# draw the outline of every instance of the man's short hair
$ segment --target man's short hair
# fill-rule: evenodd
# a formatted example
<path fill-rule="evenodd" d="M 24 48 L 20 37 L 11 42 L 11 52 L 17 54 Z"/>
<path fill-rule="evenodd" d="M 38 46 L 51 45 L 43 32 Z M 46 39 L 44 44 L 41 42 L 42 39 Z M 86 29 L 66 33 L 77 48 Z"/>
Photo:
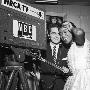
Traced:
<path fill-rule="evenodd" d="M 48 32 L 49 35 L 51 31 L 51 28 L 57 27 L 59 32 L 60 28 L 57 24 L 50 24 Z"/>

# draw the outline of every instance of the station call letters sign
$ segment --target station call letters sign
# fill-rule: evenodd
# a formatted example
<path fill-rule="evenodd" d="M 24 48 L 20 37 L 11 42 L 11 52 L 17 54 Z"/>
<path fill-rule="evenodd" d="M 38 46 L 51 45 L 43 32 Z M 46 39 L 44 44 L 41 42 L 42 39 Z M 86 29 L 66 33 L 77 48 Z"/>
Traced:
<path fill-rule="evenodd" d="M 36 41 L 36 26 L 20 21 L 16 20 L 13 20 L 13 36 L 16 37 L 22 38 L 30 40 L 32 40 Z"/>
<path fill-rule="evenodd" d="M 13 9 L 24 13 L 35 17 L 40 19 L 42 20 L 46 19 L 44 17 L 44 12 L 38 9 L 31 6 L 25 4 L 16 0 L 2 0 L 1 5 L 8 7 Z"/>
<path fill-rule="evenodd" d="M 22 2 L 19 0 L 0 0 L 1 5 L 0 8 L 1 6 L 0 13 L 1 17 L 0 21 L 2 22 L 3 20 L 3 23 L 7 23 L 8 25 L 8 26 L 5 24 L 2 25 L 0 32 L 1 37 L 0 40 L 1 43 L 10 44 L 26 47 L 29 47 L 41 49 L 46 49 L 46 39 L 45 22 L 45 12 L 41 10 L 38 8 L 36 7 L 38 6 L 26 4 Z M 7 32 L 4 32 L 4 30 L 7 30 Z M 3 26 L 6 25 L 7 27 Z M 18 14 L 17 12 L 18 10 Z M 7 21 L 9 22 L 6 22 Z"/>

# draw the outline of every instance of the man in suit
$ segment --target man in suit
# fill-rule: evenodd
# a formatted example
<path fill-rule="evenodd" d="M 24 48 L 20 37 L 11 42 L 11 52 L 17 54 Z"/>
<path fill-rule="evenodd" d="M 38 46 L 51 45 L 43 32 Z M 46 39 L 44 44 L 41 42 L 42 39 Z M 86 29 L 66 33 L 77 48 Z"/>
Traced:
<path fill-rule="evenodd" d="M 60 28 L 55 24 L 56 25 L 50 25 L 49 32 L 50 30 L 49 34 L 50 42 L 47 44 L 46 57 L 45 59 L 49 62 L 48 64 L 44 62 L 41 62 L 41 72 L 42 70 L 41 74 L 41 78 L 39 78 L 43 81 L 41 81 L 43 89 L 44 90 L 63 90 L 65 82 L 64 73 L 66 73 L 70 70 L 67 68 L 67 63 L 65 62 L 66 61 L 61 59 L 66 59 L 67 54 L 68 50 L 68 48 L 65 48 L 61 43 L 59 31 Z M 59 67 L 63 68 L 62 69 L 61 71 Z"/>

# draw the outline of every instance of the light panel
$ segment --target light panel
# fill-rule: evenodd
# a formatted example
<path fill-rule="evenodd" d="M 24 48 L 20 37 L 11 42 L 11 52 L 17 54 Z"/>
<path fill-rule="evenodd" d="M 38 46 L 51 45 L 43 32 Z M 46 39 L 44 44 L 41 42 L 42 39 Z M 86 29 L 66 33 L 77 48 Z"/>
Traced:
<path fill-rule="evenodd" d="M 57 3 L 59 1 L 57 0 L 35 0 L 36 3 Z"/>

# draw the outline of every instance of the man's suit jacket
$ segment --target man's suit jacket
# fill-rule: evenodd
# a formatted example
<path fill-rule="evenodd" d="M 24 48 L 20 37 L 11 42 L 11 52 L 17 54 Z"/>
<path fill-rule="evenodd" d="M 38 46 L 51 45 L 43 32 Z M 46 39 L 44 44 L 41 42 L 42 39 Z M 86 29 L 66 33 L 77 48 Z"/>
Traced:
<path fill-rule="evenodd" d="M 49 65 L 44 62 L 41 62 L 41 68 L 42 72 L 41 75 L 41 79 L 45 81 L 45 85 L 46 84 L 49 86 L 52 84 L 58 74 L 59 78 L 60 79 L 61 79 L 60 83 L 63 83 L 63 86 L 65 82 L 64 81 L 63 79 L 64 75 L 63 77 L 64 73 L 60 70 L 56 69 L 56 68 Z M 63 46 L 64 45 L 60 45 L 58 51 L 56 65 L 60 67 L 64 66 L 67 67 L 67 65 L 66 61 L 64 61 L 61 59 L 66 58 L 68 50 L 68 49 Z M 51 47 L 48 43 L 47 47 L 46 56 L 46 60 L 52 63 L 54 63 L 52 55 L 52 52 Z"/>
<path fill-rule="evenodd" d="M 67 65 L 66 61 L 62 60 L 62 59 L 67 57 L 67 55 L 68 49 L 63 46 L 64 45 L 59 45 L 57 56 L 56 65 L 60 67 L 64 66 L 67 67 Z M 54 73 L 55 71 L 55 74 L 57 69 L 56 68 L 51 66 L 47 64 L 42 62 L 41 66 L 42 66 L 43 71 L 46 73 Z M 52 57 L 52 52 L 50 44 L 48 44 L 47 47 L 46 56 L 46 60 L 54 64 L 53 55 Z M 60 73 L 60 70 L 59 71 Z M 61 73 L 62 73 L 62 72 L 61 71 Z"/>

